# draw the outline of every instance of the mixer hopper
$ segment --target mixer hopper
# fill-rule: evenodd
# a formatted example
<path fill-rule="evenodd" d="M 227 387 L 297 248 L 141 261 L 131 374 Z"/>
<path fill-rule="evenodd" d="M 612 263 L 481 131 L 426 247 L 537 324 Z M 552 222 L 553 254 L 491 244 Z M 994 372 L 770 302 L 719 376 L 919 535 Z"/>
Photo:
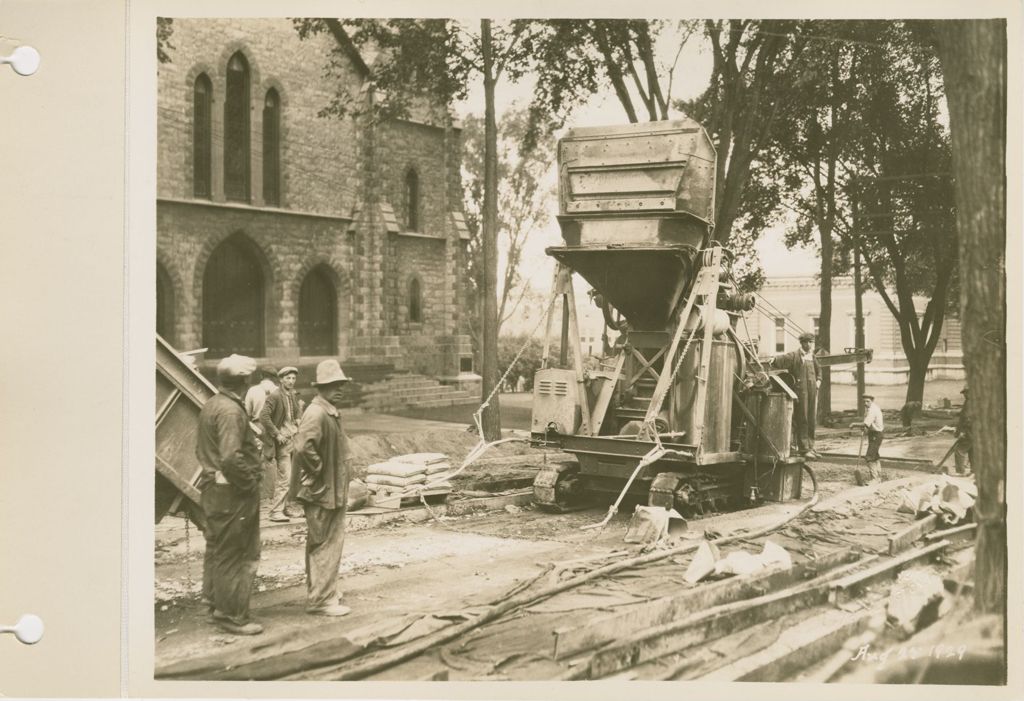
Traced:
<path fill-rule="evenodd" d="M 546 252 L 581 276 L 637 329 L 651 330 L 664 328 L 676 304 L 692 283 L 694 258 L 706 240 L 713 223 L 716 154 L 705 129 L 692 120 L 684 119 L 607 128 L 581 128 L 570 130 L 559 143 L 560 211 L 558 219 L 566 246 L 550 248 Z"/>

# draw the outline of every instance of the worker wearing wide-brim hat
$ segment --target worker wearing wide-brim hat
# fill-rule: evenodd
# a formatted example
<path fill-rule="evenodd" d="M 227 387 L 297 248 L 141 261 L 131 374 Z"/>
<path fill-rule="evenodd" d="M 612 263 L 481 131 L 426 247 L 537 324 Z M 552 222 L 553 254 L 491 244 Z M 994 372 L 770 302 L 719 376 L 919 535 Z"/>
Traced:
<path fill-rule="evenodd" d="M 351 612 L 339 599 L 337 581 L 345 534 L 345 520 L 349 482 L 351 477 L 348 439 L 343 430 L 339 410 L 345 400 L 344 389 L 350 380 L 336 359 L 328 359 L 318 364 L 314 383 L 318 394 L 303 413 L 295 440 L 292 481 L 292 494 L 303 504 L 307 525 L 307 539 L 305 553 L 307 580 L 306 612 L 318 615 L 341 616 Z"/>
<path fill-rule="evenodd" d="M 960 475 L 970 475 L 972 471 L 970 459 L 970 450 L 972 445 L 971 424 L 968 412 L 968 388 L 964 387 L 961 392 L 965 398 L 959 416 L 955 434 L 957 439 L 954 450 L 954 460 L 956 473 Z"/>
<path fill-rule="evenodd" d="M 255 434 L 251 426 L 242 396 L 256 367 L 255 360 L 244 356 L 232 355 L 218 362 L 217 375 L 219 391 L 205 403 L 201 410 L 198 424 L 196 453 L 202 472 L 198 485 L 206 521 L 205 535 L 207 544 L 204 560 L 203 597 L 210 609 L 209 615 L 213 623 L 233 634 L 253 635 L 262 632 L 263 627 L 249 618 L 250 600 L 260 552 L 259 511 L 260 491 L 263 469 Z"/>
<path fill-rule="evenodd" d="M 800 348 L 775 357 L 774 366 L 790 373 L 795 383 L 794 390 L 797 396 L 793 420 L 795 437 L 795 447 L 801 454 L 811 458 L 819 457 L 815 450 L 816 396 L 821 374 L 819 363 L 814 353 L 815 333 L 805 332 L 799 335 Z"/>

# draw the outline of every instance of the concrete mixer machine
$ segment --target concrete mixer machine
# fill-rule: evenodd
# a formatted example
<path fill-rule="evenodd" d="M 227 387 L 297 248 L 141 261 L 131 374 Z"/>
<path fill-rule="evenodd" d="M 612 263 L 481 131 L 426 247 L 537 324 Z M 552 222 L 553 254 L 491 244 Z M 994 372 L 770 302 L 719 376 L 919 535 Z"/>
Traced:
<path fill-rule="evenodd" d="M 558 262 L 541 368 L 535 375 L 531 434 L 534 444 L 560 448 L 577 459 L 543 468 L 533 484 L 537 504 L 560 511 L 602 496 L 606 501 L 619 495 L 679 510 L 684 516 L 739 507 L 765 499 L 786 501 L 800 496 L 802 458 L 789 455 L 794 394 L 779 377 L 760 365 L 751 342 L 741 337 L 743 312 L 753 309 L 755 299 L 738 291 L 731 276 L 731 254 L 712 240 L 717 153 L 703 127 L 689 119 L 603 128 L 573 128 L 558 144 L 560 223 L 564 245 L 546 250 Z M 593 289 L 592 300 L 603 309 L 606 325 L 620 334 L 597 368 L 585 366 L 577 322 L 573 276 L 580 275 Z M 552 335 L 552 321 L 561 311 L 561 338 Z"/>

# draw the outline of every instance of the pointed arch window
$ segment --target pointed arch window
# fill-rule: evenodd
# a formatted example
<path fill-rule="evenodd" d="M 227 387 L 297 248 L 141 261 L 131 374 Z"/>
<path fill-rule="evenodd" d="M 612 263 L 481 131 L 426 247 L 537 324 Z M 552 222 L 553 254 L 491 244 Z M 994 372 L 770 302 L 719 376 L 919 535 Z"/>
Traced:
<path fill-rule="evenodd" d="M 276 90 L 272 88 L 266 92 L 263 110 L 263 198 L 266 205 L 280 206 L 280 99 Z"/>
<path fill-rule="evenodd" d="M 194 84 L 193 125 L 193 193 L 195 197 L 209 198 L 211 194 L 211 171 L 212 161 L 211 156 L 212 130 L 211 126 L 212 84 L 207 74 L 200 74 L 196 79 Z"/>
<path fill-rule="evenodd" d="M 420 280 L 415 277 L 410 280 L 409 287 L 409 299 L 408 303 L 409 315 L 409 321 L 415 323 L 422 323 L 423 318 L 422 311 L 422 294 Z"/>
<path fill-rule="evenodd" d="M 249 202 L 250 198 L 250 84 L 249 65 L 243 54 L 237 51 L 228 61 L 224 113 L 224 185 L 225 197 L 230 200 Z"/>
<path fill-rule="evenodd" d="M 405 184 L 406 206 L 406 222 L 408 231 L 418 232 L 420 230 L 419 213 L 419 181 L 418 174 L 415 169 L 411 168 L 406 172 Z"/>

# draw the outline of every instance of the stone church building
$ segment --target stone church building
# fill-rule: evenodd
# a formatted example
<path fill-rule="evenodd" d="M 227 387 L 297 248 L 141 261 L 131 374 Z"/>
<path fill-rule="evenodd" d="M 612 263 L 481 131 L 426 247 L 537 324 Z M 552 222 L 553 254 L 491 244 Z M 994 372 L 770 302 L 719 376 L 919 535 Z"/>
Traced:
<path fill-rule="evenodd" d="M 157 252 L 157 332 L 179 350 L 206 348 L 199 365 L 208 369 L 219 357 L 238 352 L 277 365 L 297 365 L 308 378 L 317 361 L 336 356 L 357 379 L 361 368 L 386 366 L 452 381 L 469 379 L 473 370 L 471 346 L 462 329 L 468 234 L 461 211 L 460 131 L 445 107 L 437 119 L 424 115 L 374 124 L 366 117 L 318 117 L 338 89 L 348 90 L 361 101 L 373 99 L 366 85 L 368 66 L 345 34 L 328 32 L 301 40 L 289 19 L 175 19 L 166 62 L 159 65 L 158 94 Z"/>

